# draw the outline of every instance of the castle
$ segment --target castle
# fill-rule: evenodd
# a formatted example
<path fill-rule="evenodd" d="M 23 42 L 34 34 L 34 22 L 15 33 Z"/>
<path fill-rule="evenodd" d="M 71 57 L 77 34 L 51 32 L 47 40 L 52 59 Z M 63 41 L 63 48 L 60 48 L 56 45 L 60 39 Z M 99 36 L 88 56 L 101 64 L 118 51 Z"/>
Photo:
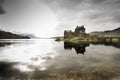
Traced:
<path fill-rule="evenodd" d="M 77 36 L 82 37 L 86 36 L 86 34 L 85 30 L 84 25 L 80 26 L 76 26 L 75 31 L 73 32 L 70 30 L 65 30 L 64 33 L 64 38 L 68 38 L 73 36 Z"/>

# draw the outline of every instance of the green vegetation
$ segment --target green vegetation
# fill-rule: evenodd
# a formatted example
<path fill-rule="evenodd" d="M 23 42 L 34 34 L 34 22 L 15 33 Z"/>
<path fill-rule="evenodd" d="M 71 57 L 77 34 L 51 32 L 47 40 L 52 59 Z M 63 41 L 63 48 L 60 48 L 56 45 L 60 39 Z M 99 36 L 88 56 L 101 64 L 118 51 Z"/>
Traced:
<path fill-rule="evenodd" d="M 85 42 L 89 39 L 88 38 L 82 37 L 71 37 L 63 40 L 66 42 L 72 42 L 76 43 Z"/>
<path fill-rule="evenodd" d="M 66 42 L 79 43 L 96 43 L 100 42 L 98 43 L 103 42 L 120 42 L 120 38 L 118 37 L 102 37 L 104 36 L 98 37 L 96 34 L 95 36 L 85 37 L 77 37 L 73 36 L 75 37 L 70 37 L 62 40 Z"/>
<path fill-rule="evenodd" d="M 112 36 L 106 36 L 102 35 L 104 36 L 96 35 L 91 35 L 93 36 L 89 36 L 83 37 L 73 36 L 66 38 L 56 38 L 55 42 L 56 41 L 62 41 L 69 42 L 77 44 L 84 43 L 106 43 L 104 42 L 109 43 L 120 43 L 120 37 Z"/>
<path fill-rule="evenodd" d="M 0 39 L 31 39 L 27 36 L 23 36 L 11 33 L 11 32 L 0 31 Z"/>

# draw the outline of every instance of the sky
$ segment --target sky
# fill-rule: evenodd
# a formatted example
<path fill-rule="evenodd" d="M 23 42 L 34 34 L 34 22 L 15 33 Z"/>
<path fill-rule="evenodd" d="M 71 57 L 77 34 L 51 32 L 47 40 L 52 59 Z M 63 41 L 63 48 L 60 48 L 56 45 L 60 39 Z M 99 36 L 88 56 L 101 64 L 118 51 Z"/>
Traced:
<path fill-rule="evenodd" d="M 0 29 L 1 29 L 18 33 L 31 33 L 39 37 L 44 37 L 59 36 L 63 35 L 64 30 L 73 30 L 74 32 L 74 28 L 78 25 L 79 26 L 84 25 L 87 33 L 94 31 L 98 31 L 111 30 L 120 27 L 120 0 L 0 0 Z"/>

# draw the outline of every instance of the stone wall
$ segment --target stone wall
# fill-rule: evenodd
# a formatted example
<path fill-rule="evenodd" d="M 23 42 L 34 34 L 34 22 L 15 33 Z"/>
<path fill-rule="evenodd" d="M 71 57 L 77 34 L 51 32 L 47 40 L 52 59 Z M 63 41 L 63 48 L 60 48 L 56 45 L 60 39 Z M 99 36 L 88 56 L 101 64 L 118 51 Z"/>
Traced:
<path fill-rule="evenodd" d="M 84 26 L 76 26 L 75 31 L 73 32 L 70 30 L 65 30 L 64 33 L 64 38 L 68 38 L 72 36 L 77 36 L 82 37 L 86 36 L 86 34 Z"/>

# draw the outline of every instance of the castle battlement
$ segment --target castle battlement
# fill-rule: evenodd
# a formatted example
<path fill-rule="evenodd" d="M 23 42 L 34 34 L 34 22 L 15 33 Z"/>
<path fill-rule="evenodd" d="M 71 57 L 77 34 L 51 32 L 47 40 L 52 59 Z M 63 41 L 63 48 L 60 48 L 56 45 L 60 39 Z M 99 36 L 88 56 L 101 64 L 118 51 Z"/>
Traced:
<path fill-rule="evenodd" d="M 70 38 L 68 37 L 75 36 L 84 37 L 86 34 L 85 30 L 84 25 L 80 26 L 76 26 L 75 31 L 73 32 L 70 30 L 65 30 L 64 33 L 64 38 Z"/>

